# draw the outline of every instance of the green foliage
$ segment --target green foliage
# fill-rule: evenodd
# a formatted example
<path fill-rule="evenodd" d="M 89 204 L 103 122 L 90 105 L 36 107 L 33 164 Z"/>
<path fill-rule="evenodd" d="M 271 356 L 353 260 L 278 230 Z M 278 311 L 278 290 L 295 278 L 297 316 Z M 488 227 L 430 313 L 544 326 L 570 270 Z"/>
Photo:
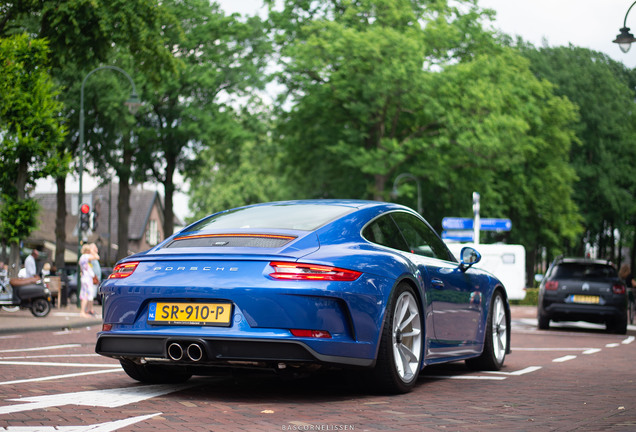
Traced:
<path fill-rule="evenodd" d="M 5 241 L 14 244 L 29 236 L 32 231 L 37 228 L 39 205 L 37 201 L 33 199 L 29 199 L 17 200 L 15 196 L 4 194 L 2 196 L 2 204 L 0 207 L 0 234 Z"/>
<path fill-rule="evenodd" d="M 56 99 L 57 93 L 47 69 L 48 44 L 41 40 L 30 40 L 27 35 L 17 35 L 7 38 L 0 38 L 0 188 L 3 198 L 0 207 L 0 234 L 5 241 L 16 245 L 20 239 L 27 237 L 36 226 L 37 214 L 37 204 L 26 195 L 26 191 L 33 185 L 36 179 L 51 175 L 63 170 L 68 161 L 56 151 L 57 147 L 63 140 L 66 132 L 59 114 L 61 105 Z"/>
<path fill-rule="evenodd" d="M 569 150 L 575 139 L 573 127 L 577 118 L 575 107 L 566 99 L 554 95 L 552 85 L 547 82 L 536 79 L 531 72 L 527 60 L 508 49 L 496 55 L 477 56 L 474 60 L 447 67 L 444 71 L 436 76 L 435 95 L 443 110 L 442 132 L 433 140 L 432 151 L 422 154 L 411 171 L 426 179 L 435 193 L 429 194 L 425 207 L 434 221 L 441 221 L 442 217 L 457 213 L 459 202 L 439 203 L 438 196 L 463 196 L 463 215 L 471 215 L 469 198 L 473 190 L 480 192 L 482 205 L 481 214 L 490 217 L 510 217 L 515 228 L 508 240 L 533 248 L 539 245 L 554 248 L 572 240 L 580 231 L 577 209 L 570 197 L 575 176 L 569 164 Z"/>
<path fill-rule="evenodd" d="M 236 136 L 242 134 L 240 123 L 235 121 L 232 105 L 236 99 L 243 98 L 242 104 L 252 106 L 252 93 L 264 86 L 266 61 L 270 48 L 262 22 L 257 16 L 243 20 L 236 16 L 226 16 L 217 4 L 211 4 L 206 0 L 184 2 L 171 0 L 163 2 L 163 7 L 175 17 L 182 31 L 172 33 L 166 43 L 182 66 L 176 74 L 163 73 L 161 84 L 144 86 L 149 108 L 141 118 L 142 127 L 139 131 L 139 146 L 145 150 L 138 159 L 140 168 L 149 176 L 164 184 L 167 198 L 174 186 L 175 172 L 184 172 L 188 166 L 204 165 L 195 173 L 189 174 L 197 179 L 193 184 L 194 208 L 208 208 L 210 188 L 200 197 L 196 189 L 202 184 L 210 185 L 220 164 L 227 166 L 225 155 L 229 152 L 228 143 L 232 143 L 232 149 L 241 155 L 243 143 L 236 141 Z M 237 187 L 246 192 L 253 184 L 247 176 L 236 174 L 244 171 L 245 159 L 236 156 L 237 165 L 231 172 Z M 171 213 L 166 213 L 165 232 L 172 232 Z M 233 190 L 234 203 L 238 197 L 249 198 Z M 219 190 L 212 196 L 217 197 L 224 191 Z"/>
<path fill-rule="evenodd" d="M 539 288 L 525 288 L 526 294 L 523 300 L 510 300 L 510 305 L 533 306 L 537 306 L 538 302 L 538 296 Z"/>
<path fill-rule="evenodd" d="M 581 245 L 588 241 L 601 247 L 601 257 L 616 259 L 607 235 L 615 229 L 628 233 L 626 225 L 636 223 L 636 205 L 633 199 L 636 188 L 636 148 L 633 144 L 636 123 L 634 119 L 634 99 L 636 95 L 634 88 L 634 72 L 600 53 L 573 46 L 535 49 L 531 46 L 522 46 L 523 55 L 531 60 L 531 68 L 538 77 L 549 80 L 555 84 L 555 93 L 566 97 L 578 106 L 581 120 L 575 126 L 578 141 L 582 144 L 571 149 L 571 165 L 577 176 L 573 196 L 584 217 L 585 231 L 577 244 Z M 574 253 L 582 254 L 582 248 Z"/>

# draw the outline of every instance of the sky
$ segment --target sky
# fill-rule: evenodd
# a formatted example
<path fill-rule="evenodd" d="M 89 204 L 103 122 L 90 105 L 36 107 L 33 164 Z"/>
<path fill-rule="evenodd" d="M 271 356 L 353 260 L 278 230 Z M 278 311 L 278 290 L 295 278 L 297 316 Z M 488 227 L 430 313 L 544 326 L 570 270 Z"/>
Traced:
<path fill-rule="evenodd" d="M 625 15 L 633 2 L 628 0 L 478 0 L 480 6 L 495 10 L 496 16 L 492 27 L 512 36 L 518 36 L 538 47 L 547 43 L 548 46 L 559 46 L 571 44 L 602 52 L 631 68 L 636 67 L 636 47 L 625 54 L 612 42 L 623 25 Z M 238 13 L 246 15 L 258 14 L 263 4 L 262 0 L 216 0 L 227 13 Z M 175 214 L 183 219 L 190 215 L 186 194 L 178 193 L 175 197 Z M 54 183 L 47 181 L 38 183 L 37 192 L 55 192 Z M 636 33 L 636 7 L 627 16 L 627 26 L 633 29 L 632 33 Z M 83 182 L 83 191 L 90 191 L 97 185 L 96 181 L 85 176 Z M 67 192 L 78 192 L 77 180 L 68 179 L 67 184 Z M 148 186 L 152 189 L 157 186 Z"/>

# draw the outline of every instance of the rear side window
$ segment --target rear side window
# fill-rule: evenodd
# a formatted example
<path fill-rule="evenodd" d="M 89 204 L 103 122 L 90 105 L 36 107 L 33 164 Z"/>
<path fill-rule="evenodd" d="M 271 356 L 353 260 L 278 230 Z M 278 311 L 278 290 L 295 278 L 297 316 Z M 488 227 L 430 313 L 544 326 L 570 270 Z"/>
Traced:
<path fill-rule="evenodd" d="M 600 264 L 570 263 L 561 263 L 556 268 L 552 278 L 557 279 L 597 280 L 602 279 L 612 279 L 617 277 L 617 271 L 612 266 Z"/>
<path fill-rule="evenodd" d="M 374 243 L 403 251 L 408 251 L 408 248 L 401 234 L 390 216 L 382 216 L 374 221 L 365 228 L 362 233 L 363 237 Z"/>
<path fill-rule="evenodd" d="M 429 226 L 413 215 L 399 212 L 392 215 L 395 221 L 402 233 L 408 245 L 408 251 L 412 253 L 448 261 L 454 261 L 448 249 L 440 238 Z"/>

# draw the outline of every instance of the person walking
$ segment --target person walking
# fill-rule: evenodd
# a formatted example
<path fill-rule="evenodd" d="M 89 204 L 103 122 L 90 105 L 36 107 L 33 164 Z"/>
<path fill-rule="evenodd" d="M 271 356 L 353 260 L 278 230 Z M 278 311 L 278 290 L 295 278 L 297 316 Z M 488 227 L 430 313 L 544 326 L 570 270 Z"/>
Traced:
<path fill-rule="evenodd" d="M 84 244 L 81 249 L 82 256 L 81 254 L 79 261 L 79 265 L 81 274 L 80 279 L 81 284 L 80 291 L 80 316 L 85 317 L 94 317 L 95 313 L 93 309 L 93 303 L 95 295 L 95 286 L 97 282 L 97 277 L 90 262 L 94 260 L 99 260 L 99 255 L 95 253 L 95 249 L 93 244 Z"/>
<path fill-rule="evenodd" d="M 37 268 L 36 261 L 39 256 L 39 251 L 34 248 L 29 256 L 25 260 L 25 273 L 26 271 L 25 277 L 29 278 L 32 277 L 37 276 Z"/>

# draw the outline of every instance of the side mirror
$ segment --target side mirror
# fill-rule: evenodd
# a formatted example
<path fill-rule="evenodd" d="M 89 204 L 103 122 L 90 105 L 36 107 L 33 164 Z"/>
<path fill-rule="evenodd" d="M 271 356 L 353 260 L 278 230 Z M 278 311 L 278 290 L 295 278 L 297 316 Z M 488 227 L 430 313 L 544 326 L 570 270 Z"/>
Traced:
<path fill-rule="evenodd" d="M 479 252 L 471 247 L 462 247 L 460 258 L 461 266 L 463 269 L 467 269 L 481 260 L 481 256 Z"/>

